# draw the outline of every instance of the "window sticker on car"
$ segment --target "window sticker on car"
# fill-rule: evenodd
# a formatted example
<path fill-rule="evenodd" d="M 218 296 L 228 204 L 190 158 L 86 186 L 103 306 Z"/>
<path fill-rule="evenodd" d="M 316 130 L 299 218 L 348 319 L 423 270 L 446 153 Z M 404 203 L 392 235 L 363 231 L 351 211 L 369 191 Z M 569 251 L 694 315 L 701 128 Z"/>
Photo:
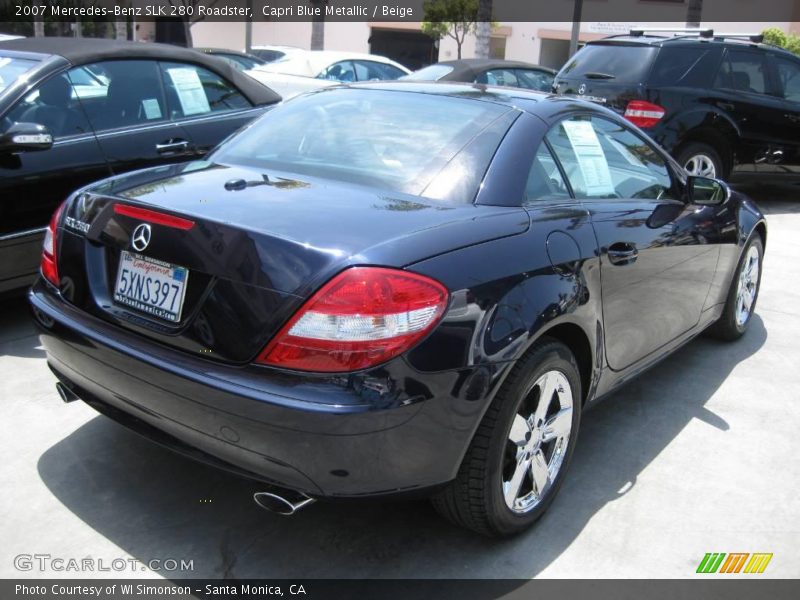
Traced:
<path fill-rule="evenodd" d="M 563 121 L 562 125 L 566 133 L 577 159 L 579 167 L 584 179 L 587 194 L 591 196 L 602 196 L 613 195 L 615 191 L 607 160 L 599 140 L 590 121 Z"/>
<path fill-rule="evenodd" d="M 181 68 L 168 68 L 168 73 L 175 88 L 184 115 L 186 116 L 211 112 L 211 109 L 201 81 L 196 70 L 189 68 Z"/>
<path fill-rule="evenodd" d="M 153 98 L 149 98 L 142 100 L 142 107 L 144 111 L 145 115 L 148 120 L 159 119 L 163 116 L 157 99 Z"/>

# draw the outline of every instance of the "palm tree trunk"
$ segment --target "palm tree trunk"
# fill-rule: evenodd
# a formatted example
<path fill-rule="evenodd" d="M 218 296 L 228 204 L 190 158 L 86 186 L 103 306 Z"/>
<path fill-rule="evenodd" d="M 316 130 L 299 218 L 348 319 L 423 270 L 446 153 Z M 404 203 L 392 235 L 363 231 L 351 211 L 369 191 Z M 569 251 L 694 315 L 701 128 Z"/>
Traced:
<path fill-rule="evenodd" d="M 310 50 L 324 50 L 324 35 L 325 19 L 324 14 L 325 6 L 328 2 L 328 0 L 309 0 L 313 7 L 321 9 L 321 15 L 312 17 L 312 24 L 311 41 Z"/>
<path fill-rule="evenodd" d="M 34 37 L 44 37 L 45 35 L 44 22 L 42 17 L 40 15 L 34 19 Z M 42 1 L 38 0 L 35 3 L 36 6 L 40 6 Z"/>
<path fill-rule="evenodd" d="M 127 40 L 127 23 L 124 21 L 115 21 L 114 26 L 115 39 L 120 40 Z"/>
<path fill-rule="evenodd" d="M 479 0 L 477 15 L 475 58 L 489 58 L 490 48 L 492 10 L 493 0 Z"/>
<path fill-rule="evenodd" d="M 686 19 L 686 27 L 699 27 L 702 20 L 702 12 L 703 0 L 689 0 Z"/>

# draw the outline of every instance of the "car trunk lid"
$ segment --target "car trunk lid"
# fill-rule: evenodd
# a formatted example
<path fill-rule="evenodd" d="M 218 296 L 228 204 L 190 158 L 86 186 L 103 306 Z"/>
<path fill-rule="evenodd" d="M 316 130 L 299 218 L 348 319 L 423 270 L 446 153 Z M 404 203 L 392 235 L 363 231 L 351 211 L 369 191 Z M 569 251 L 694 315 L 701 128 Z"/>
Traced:
<path fill-rule="evenodd" d="M 163 343 L 211 358 L 234 362 L 250 361 L 310 294 L 341 269 L 356 263 L 400 267 L 455 247 L 444 230 L 456 232 L 461 244 L 468 245 L 523 231 L 528 227 L 520 209 L 449 204 L 395 192 L 383 193 L 367 187 L 310 178 L 297 179 L 285 174 L 265 174 L 253 169 L 198 163 L 193 166 L 173 166 L 149 170 L 113 179 L 78 196 L 67 209 L 60 262 L 67 298 L 90 312 Z M 120 272 L 132 260 L 141 261 L 140 268 L 159 270 L 176 266 L 185 269 L 182 309 L 174 320 L 120 302 Z M 148 224 L 149 238 L 143 247 L 133 242 L 138 227 Z M 181 194 L 171 191 L 179 183 Z"/>

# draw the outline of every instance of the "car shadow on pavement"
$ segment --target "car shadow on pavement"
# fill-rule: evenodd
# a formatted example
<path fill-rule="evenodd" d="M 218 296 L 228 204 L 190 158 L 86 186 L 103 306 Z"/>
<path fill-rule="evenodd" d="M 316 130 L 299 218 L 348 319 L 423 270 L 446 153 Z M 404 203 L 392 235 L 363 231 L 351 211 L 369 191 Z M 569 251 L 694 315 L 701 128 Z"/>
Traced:
<path fill-rule="evenodd" d="M 258 508 L 250 499 L 260 485 L 191 461 L 142 439 L 104 417 L 96 417 L 47 450 L 38 461 L 39 476 L 53 495 L 90 527 L 140 561 L 169 558 L 191 560 L 195 570 L 162 574 L 174 579 L 182 577 L 386 578 L 393 577 L 465 578 L 531 578 L 544 569 L 577 538 L 590 519 L 634 487 L 641 472 L 695 419 L 724 432 L 729 424 L 704 406 L 737 365 L 760 349 L 768 336 L 761 319 L 755 314 L 748 334 L 736 343 L 727 344 L 700 337 L 586 413 L 571 470 L 555 503 L 534 528 L 510 540 L 490 540 L 457 528 L 440 519 L 426 501 L 385 501 L 319 502 L 290 518 L 277 516 Z"/>

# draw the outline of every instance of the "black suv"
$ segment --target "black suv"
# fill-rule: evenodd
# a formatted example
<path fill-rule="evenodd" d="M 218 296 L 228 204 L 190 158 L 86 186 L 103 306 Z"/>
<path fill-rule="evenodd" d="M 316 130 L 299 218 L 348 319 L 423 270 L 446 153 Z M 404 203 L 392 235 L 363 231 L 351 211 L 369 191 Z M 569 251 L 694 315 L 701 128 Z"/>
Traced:
<path fill-rule="evenodd" d="M 784 50 L 761 43 L 761 36 L 715 35 L 711 29 L 660 38 L 641 30 L 588 43 L 559 71 L 554 83 L 555 93 L 574 95 L 601 103 L 623 114 L 669 151 L 690 174 L 722 178 L 741 175 L 800 176 L 800 58 Z"/>

